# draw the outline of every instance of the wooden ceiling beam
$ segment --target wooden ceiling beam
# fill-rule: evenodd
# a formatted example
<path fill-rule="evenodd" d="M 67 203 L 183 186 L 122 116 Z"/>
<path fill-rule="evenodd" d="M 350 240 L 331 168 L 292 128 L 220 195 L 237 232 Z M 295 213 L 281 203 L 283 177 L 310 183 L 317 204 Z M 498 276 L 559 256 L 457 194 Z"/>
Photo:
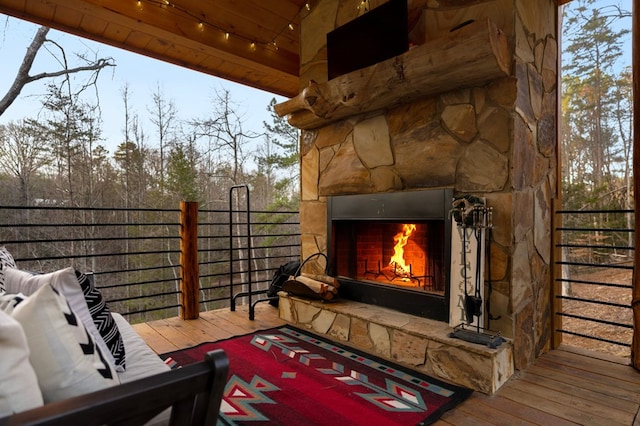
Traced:
<path fill-rule="evenodd" d="M 149 6 L 146 12 L 137 7 L 136 1 L 126 2 L 115 0 L 0 0 L 0 12 L 73 34 L 222 78 L 289 97 L 296 95 L 299 90 L 299 66 L 298 55 L 283 48 L 276 48 L 258 44 L 255 50 L 250 49 L 249 42 L 236 36 L 225 40 L 220 31 L 199 31 L 197 22 L 178 13 L 170 13 L 157 6 Z"/>

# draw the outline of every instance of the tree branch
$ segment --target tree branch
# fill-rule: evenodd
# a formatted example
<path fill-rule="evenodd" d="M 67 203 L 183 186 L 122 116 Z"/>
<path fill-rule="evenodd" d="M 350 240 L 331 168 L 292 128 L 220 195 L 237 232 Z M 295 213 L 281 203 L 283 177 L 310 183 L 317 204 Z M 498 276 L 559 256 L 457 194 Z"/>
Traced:
<path fill-rule="evenodd" d="M 68 76 L 71 74 L 88 71 L 99 71 L 104 68 L 110 66 L 116 66 L 112 58 L 102 58 L 83 66 L 68 68 L 65 60 L 64 68 L 58 71 L 41 73 L 31 76 L 30 72 L 36 57 L 45 42 L 49 41 L 46 37 L 50 29 L 44 26 L 39 28 L 30 45 L 27 50 L 13 83 L 5 95 L 0 101 L 0 117 L 17 98 L 20 94 L 23 88 L 29 83 L 42 79 L 59 77 L 64 75 Z M 62 51 L 64 55 L 64 50 L 59 46 Z"/>

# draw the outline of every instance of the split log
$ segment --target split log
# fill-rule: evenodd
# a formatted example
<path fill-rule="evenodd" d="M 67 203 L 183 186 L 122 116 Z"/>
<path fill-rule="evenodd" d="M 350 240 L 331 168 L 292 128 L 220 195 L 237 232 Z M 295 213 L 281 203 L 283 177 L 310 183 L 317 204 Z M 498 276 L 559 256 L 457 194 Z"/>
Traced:
<path fill-rule="evenodd" d="M 306 277 L 302 275 L 295 278 L 295 280 L 304 284 L 308 287 L 315 291 L 316 293 L 323 294 L 327 292 L 335 295 L 339 292 L 335 287 L 329 284 Z"/>
<path fill-rule="evenodd" d="M 341 287 L 339 281 L 335 278 L 331 276 L 319 274 L 315 274 L 303 272 L 300 275 L 308 278 L 328 284 L 336 288 L 337 288 Z"/>
<path fill-rule="evenodd" d="M 335 298 L 338 292 L 336 288 L 331 285 L 303 276 L 299 276 L 294 279 L 290 279 L 283 284 L 282 290 L 291 294 L 306 297 L 313 299 L 330 301 Z"/>
<path fill-rule="evenodd" d="M 491 80 L 510 75 L 512 56 L 506 35 L 488 19 L 483 19 L 456 30 L 445 37 L 427 42 L 400 55 L 371 66 L 346 74 L 322 83 L 311 82 L 299 95 L 275 106 L 276 113 L 281 117 L 288 115 L 288 122 L 294 127 L 310 130 L 350 116 L 379 110 L 415 100 L 421 97 L 486 83 Z"/>

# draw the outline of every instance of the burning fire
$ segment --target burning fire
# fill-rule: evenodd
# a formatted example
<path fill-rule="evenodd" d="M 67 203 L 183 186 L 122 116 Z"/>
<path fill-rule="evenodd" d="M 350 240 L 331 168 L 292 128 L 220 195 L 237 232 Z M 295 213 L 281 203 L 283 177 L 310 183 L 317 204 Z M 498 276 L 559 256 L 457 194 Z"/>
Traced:
<path fill-rule="evenodd" d="M 405 263 L 404 256 L 404 249 L 410 237 L 416 228 L 416 224 L 403 224 L 402 232 L 397 233 L 394 237 L 394 254 L 391 258 L 389 265 L 395 268 L 397 273 L 408 274 L 410 271 L 410 267 Z"/>

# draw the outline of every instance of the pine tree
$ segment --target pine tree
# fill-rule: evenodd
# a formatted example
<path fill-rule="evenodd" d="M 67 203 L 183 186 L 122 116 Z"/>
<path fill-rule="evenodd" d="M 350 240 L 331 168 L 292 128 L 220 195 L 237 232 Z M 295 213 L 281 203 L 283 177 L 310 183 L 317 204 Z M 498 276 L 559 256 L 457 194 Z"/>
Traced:
<path fill-rule="evenodd" d="M 592 207 L 599 208 L 605 207 L 605 198 L 616 185 L 612 167 L 619 153 L 618 138 L 616 134 L 614 110 L 616 105 L 616 69 L 623 54 L 624 37 L 630 32 L 626 29 L 615 29 L 613 24 L 622 15 L 605 13 L 595 6 L 595 0 L 579 0 L 566 9 L 565 35 L 566 45 L 563 58 L 563 126 L 565 130 L 563 136 L 563 153 L 566 157 L 565 161 L 573 164 L 563 166 L 565 189 L 574 185 L 583 186 L 582 190 L 572 192 L 576 195 L 584 194 L 588 196 L 581 199 L 575 199 L 576 205 L 568 207 L 566 203 L 571 199 L 565 199 L 565 207 L 581 208 L 586 203 L 595 203 Z"/>

